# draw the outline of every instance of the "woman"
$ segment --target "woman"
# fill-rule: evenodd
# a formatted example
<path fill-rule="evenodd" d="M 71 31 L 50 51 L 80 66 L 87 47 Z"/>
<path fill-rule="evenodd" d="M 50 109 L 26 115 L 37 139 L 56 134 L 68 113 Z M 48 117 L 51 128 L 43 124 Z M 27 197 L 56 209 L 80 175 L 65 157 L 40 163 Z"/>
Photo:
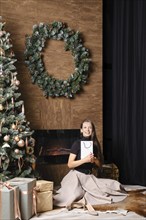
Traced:
<path fill-rule="evenodd" d="M 71 148 L 71 152 L 69 156 L 68 163 L 68 167 L 71 169 L 67 175 L 62 180 L 60 189 L 56 193 L 54 196 L 54 205 L 61 207 L 71 207 L 75 203 L 82 201 L 84 201 L 84 205 L 91 204 L 91 205 L 104 204 L 115 202 L 123 200 L 126 196 L 125 192 L 122 191 L 121 185 L 118 181 L 110 179 L 104 179 L 95 177 L 92 173 L 92 168 L 96 165 L 97 167 L 101 167 L 103 161 L 100 146 L 96 136 L 95 126 L 88 118 L 81 123 L 80 131 L 81 133 L 81 138 L 74 143 Z M 81 146 L 82 148 L 81 141 L 88 143 L 93 142 L 93 152 L 89 152 L 89 154 L 83 158 L 81 158 L 81 151 L 82 153 Z M 85 142 L 89 140 L 91 142 Z"/>

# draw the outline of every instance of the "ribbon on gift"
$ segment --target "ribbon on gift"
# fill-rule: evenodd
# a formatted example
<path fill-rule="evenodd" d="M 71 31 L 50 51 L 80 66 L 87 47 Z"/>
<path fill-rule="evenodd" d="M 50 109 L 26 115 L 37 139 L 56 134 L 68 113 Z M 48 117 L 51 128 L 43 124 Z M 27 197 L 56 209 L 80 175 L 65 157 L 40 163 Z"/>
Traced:
<path fill-rule="evenodd" d="M 33 189 L 33 211 L 34 211 L 36 216 L 38 217 L 39 215 L 37 212 L 37 191 L 35 186 Z"/>
<path fill-rule="evenodd" d="M 14 211 L 15 219 L 17 219 L 21 220 L 21 215 L 19 205 L 17 198 L 17 195 L 16 188 L 11 186 L 9 183 L 5 182 L 0 182 L 0 205 L 1 203 L 1 199 L 2 201 L 1 196 L 1 191 L 3 186 L 4 188 L 4 186 L 8 188 L 6 189 L 10 189 L 9 190 L 11 189 L 14 190 Z"/>

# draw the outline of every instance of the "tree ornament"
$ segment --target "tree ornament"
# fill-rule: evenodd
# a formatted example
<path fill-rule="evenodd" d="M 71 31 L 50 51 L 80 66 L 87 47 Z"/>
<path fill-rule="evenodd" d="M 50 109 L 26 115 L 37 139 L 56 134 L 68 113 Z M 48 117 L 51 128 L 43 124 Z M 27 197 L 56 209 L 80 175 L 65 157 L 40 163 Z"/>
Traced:
<path fill-rule="evenodd" d="M 12 127 L 12 129 L 15 130 L 17 129 L 17 127 L 13 122 Z"/>
<path fill-rule="evenodd" d="M 20 150 L 19 152 L 19 149 L 15 149 L 14 152 L 17 154 L 19 154 Z"/>
<path fill-rule="evenodd" d="M 3 111 L 4 108 L 2 104 L 0 104 L 0 111 Z"/>
<path fill-rule="evenodd" d="M 0 54 L 1 56 L 5 56 L 5 52 L 0 46 Z"/>
<path fill-rule="evenodd" d="M 31 137 L 29 140 L 29 145 L 33 147 L 35 146 L 35 139 Z"/>
<path fill-rule="evenodd" d="M 31 154 L 30 155 L 34 153 L 34 148 L 29 146 L 25 148 L 27 149 L 26 150 L 27 154 Z"/>
<path fill-rule="evenodd" d="M 19 86 L 20 85 L 20 81 L 18 80 L 16 80 L 15 83 L 16 86 Z"/>
<path fill-rule="evenodd" d="M 55 21 L 51 24 L 46 24 L 42 23 L 33 26 L 33 32 L 32 36 L 27 36 L 26 39 L 25 62 L 29 69 L 31 75 L 32 83 L 37 84 L 43 91 L 46 98 L 49 96 L 56 97 L 63 96 L 69 98 L 73 98 L 75 94 L 81 90 L 83 85 L 88 82 L 87 81 L 89 69 L 89 64 L 91 60 L 89 57 L 89 51 L 83 45 L 79 32 L 76 32 L 67 27 L 65 23 Z M 47 39 L 60 40 L 64 41 L 65 45 L 65 51 L 71 51 L 74 61 L 75 65 L 75 69 L 68 79 L 64 80 L 57 79 L 51 76 L 45 69 L 44 63 L 42 59 L 42 55 L 41 53 L 43 50 Z M 54 61 L 55 66 L 57 61 Z"/>
<path fill-rule="evenodd" d="M 36 168 L 36 163 L 34 163 L 36 162 L 32 163 L 32 169 L 35 170 Z"/>
<path fill-rule="evenodd" d="M 10 145 L 6 143 L 1 147 L 4 148 L 10 148 Z"/>
<path fill-rule="evenodd" d="M 2 155 L 1 159 L 4 160 L 7 158 L 6 155 Z"/>
<path fill-rule="evenodd" d="M 24 139 L 23 141 L 22 139 L 18 141 L 17 145 L 20 147 L 24 147 L 25 144 Z"/>
<path fill-rule="evenodd" d="M 8 142 L 10 139 L 10 135 L 5 135 L 3 139 L 4 141 Z"/>
<path fill-rule="evenodd" d="M 2 31 L 0 31 L 0 36 L 1 38 L 4 32 Z"/>
<path fill-rule="evenodd" d="M 17 142 L 20 140 L 18 135 L 14 137 L 14 140 Z"/>
<path fill-rule="evenodd" d="M 1 65 L 0 63 L 0 75 L 4 74 L 3 73 L 2 63 Z"/>

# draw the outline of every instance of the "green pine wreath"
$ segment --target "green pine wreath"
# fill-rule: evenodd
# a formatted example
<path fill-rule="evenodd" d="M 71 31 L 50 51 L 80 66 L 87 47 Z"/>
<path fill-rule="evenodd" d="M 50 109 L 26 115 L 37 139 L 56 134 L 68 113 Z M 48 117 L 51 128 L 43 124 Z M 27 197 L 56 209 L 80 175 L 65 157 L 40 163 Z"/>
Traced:
<path fill-rule="evenodd" d="M 87 79 L 89 74 L 89 65 L 91 60 L 89 54 L 89 50 L 83 46 L 82 40 L 78 31 L 76 32 L 72 30 L 64 23 L 55 21 L 54 23 L 48 24 L 41 23 L 33 26 L 33 32 L 32 36 L 26 36 L 26 44 L 25 42 L 26 48 L 24 53 L 25 55 L 25 62 L 28 67 L 29 71 L 31 75 L 31 79 L 33 84 L 37 84 L 43 91 L 45 97 L 48 98 L 49 96 L 54 97 L 58 97 L 63 96 L 69 98 L 73 98 L 75 94 L 81 90 L 83 85 L 87 83 Z M 52 76 L 46 71 L 41 52 L 45 46 L 46 39 L 63 40 L 65 44 L 65 51 L 70 51 L 74 59 L 75 67 L 74 72 L 70 75 L 68 79 L 64 80 L 57 79 Z"/>

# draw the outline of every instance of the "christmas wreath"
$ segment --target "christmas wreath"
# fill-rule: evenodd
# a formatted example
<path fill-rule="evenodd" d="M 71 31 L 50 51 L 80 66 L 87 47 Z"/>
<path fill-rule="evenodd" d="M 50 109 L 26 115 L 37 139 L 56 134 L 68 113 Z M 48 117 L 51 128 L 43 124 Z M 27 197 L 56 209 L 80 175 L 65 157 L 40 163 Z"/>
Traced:
<path fill-rule="evenodd" d="M 26 48 L 24 53 L 25 55 L 25 62 L 29 70 L 31 75 L 31 79 L 33 84 L 37 84 L 43 91 L 46 98 L 49 96 L 56 97 L 63 96 L 69 98 L 73 98 L 76 93 L 82 89 L 83 84 L 87 83 L 89 68 L 90 61 L 88 49 L 83 46 L 82 40 L 78 31 L 76 32 L 72 30 L 64 23 L 55 21 L 54 23 L 48 24 L 41 23 L 33 26 L 33 32 L 32 36 L 26 36 Z M 63 80 L 57 79 L 52 76 L 45 70 L 45 66 L 43 61 L 41 52 L 45 46 L 46 39 L 63 40 L 65 43 L 65 51 L 70 51 L 74 59 L 75 67 L 74 71 L 67 80 Z"/>

